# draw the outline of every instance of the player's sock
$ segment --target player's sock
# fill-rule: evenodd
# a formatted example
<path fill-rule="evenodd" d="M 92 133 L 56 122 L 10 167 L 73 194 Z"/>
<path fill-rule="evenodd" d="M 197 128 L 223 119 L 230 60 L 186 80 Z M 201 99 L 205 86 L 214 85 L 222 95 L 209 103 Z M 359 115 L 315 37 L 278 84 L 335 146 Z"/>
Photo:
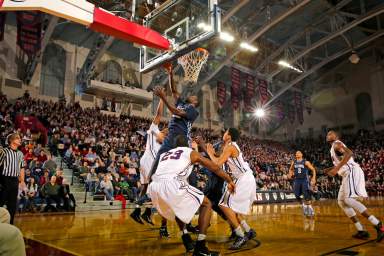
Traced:
<path fill-rule="evenodd" d="M 241 222 L 241 226 L 242 226 L 245 232 L 249 232 L 251 228 L 250 227 L 246 222 L 247 221 L 243 220 Z"/>
<path fill-rule="evenodd" d="M 206 235 L 204 234 L 198 234 L 197 241 L 201 241 L 206 239 Z"/>
<path fill-rule="evenodd" d="M 379 224 L 380 221 L 373 215 L 372 215 L 370 216 L 369 216 L 368 220 L 375 226 Z"/>
<path fill-rule="evenodd" d="M 355 226 L 358 231 L 363 231 L 364 229 L 361 223 L 359 221 L 353 224 L 355 225 Z"/>
<path fill-rule="evenodd" d="M 236 234 L 236 235 L 240 237 L 244 237 L 244 233 L 240 225 L 234 230 Z"/>

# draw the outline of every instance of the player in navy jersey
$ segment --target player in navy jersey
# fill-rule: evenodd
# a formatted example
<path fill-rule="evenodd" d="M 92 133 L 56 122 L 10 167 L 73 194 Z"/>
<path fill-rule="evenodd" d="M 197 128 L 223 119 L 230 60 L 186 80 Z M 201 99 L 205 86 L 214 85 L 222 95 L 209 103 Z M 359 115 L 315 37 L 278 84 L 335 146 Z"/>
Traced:
<path fill-rule="evenodd" d="M 177 90 L 173 80 L 172 67 L 170 63 L 166 67 L 169 74 L 169 83 L 172 94 L 175 101 L 175 105 L 169 103 L 166 96 L 165 89 L 160 87 L 156 87 L 153 92 L 162 99 L 164 103 L 172 114 L 172 117 L 169 123 L 168 128 L 168 134 L 159 150 L 151 170 L 151 174 L 155 174 L 159 160 L 160 155 L 174 148 L 175 148 L 175 138 L 180 135 L 186 138 L 190 146 L 192 142 L 191 135 L 191 131 L 193 122 L 195 121 L 199 114 L 196 108 L 199 106 L 199 102 L 197 96 L 190 96 L 184 101 L 181 99 L 180 94 Z"/>
<path fill-rule="evenodd" d="M 311 184 L 312 188 L 316 183 L 316 170 L 310 162 L 303 159 L 303 155 L 301 151 L 297 151 L 295 155 L 296 160 L 292 161 L 289 171 L 288 179 L 294 177 L 294 192 L 297 200 L 301 203 L 303 207 L 303 211 L 305 216 L 314 216 L 314 211 L 311 204 L 311 196 L 309 180 L 309 169 L 312 173 Z M 301 196 L 305 197 L 304 198 L 305 202 L 302 201 Z"/>

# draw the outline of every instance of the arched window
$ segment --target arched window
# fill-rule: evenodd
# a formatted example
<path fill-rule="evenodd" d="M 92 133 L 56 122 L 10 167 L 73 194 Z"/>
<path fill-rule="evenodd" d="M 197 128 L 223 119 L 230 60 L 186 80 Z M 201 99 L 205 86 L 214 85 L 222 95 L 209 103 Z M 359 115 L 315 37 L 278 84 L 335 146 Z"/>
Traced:
<path fill-rule="evenodd" d="M 102 81 L 107 83 L 116 84 L 122 84 L 122 69 L 119 63 L 118 63 L 115 61 L 111 60 L 106 63 L 104 71 L 102 73 Z"/>
<path fill-rule="evenodd" d="M 368 93 L 361 93 L 356 96 L 355 102 L 357 117 L 358 122 L 361 129 L 369 129 L 373 128 L 374 122 L 371 97 Z"/>
<path fill-rule="evenodd" d="M 60 46 L 56 44 L 52 43 L 46 46 L 43 56 L 42 63 L 41 77 L 40 82 L 41 94 L 56 97 L 60 97 L 64 96 L 64 90 L 66 67 L 66 53 L 64 49 Z"/>

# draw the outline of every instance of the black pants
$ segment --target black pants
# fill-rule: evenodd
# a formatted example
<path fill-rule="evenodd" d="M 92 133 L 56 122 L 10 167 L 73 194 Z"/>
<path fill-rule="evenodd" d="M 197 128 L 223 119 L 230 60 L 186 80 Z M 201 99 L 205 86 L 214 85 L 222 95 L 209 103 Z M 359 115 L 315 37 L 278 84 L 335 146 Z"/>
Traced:
<path fill-rule="evenodd" d="M 57 211 L 57 208 L 61 208 L 61 199 L 59 195 L 47 195 L 45 198 L 46 202 L 46 206 L 44 210 L 44 212 L 46 212 L 50 209 L 54 210 L 52 211 Z M 52 206 L 52 203 L 56 203 L 56 208 Z"/>
<path fill-rule="evenodd" d="M 17 204 L 18 186 L 18 178 L 14 177 L 0 176 L 0 206 L 6 205 L 11 217 L 10 222 L 12 225 L 14 222 L 14 218 L 16 211 Z"/>

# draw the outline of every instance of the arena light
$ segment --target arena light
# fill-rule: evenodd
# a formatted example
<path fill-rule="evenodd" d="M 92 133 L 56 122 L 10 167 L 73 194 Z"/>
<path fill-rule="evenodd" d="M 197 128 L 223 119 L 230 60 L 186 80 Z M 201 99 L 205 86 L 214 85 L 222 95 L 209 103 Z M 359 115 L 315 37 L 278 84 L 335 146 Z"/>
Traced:
<path fill-rule="evenodd" d="M 254 114 L 257 118 L 261 118 L 265 117 L 265 110 L 261 108 L 257 108 L 254 112 Z"/>
<path fill-rule="evenodd" d="M 295 71 L 299 73 L 303 73 L 303 71 L 293 66 L 286 61 L 284 60 L 280 60 L 278 63 L 279 65 L 290 69 Z"/>
<path fill-rule="evenodd" d="M 198 28 L 208 32 L 209 31 L 213 30 L 211 29 L 213 28 L 209 25 L 203 22 L 199 23 L 197 26 Z"/>
<path fill-rule="evenodd" d="M 252 52 L 257 52 L 258 50 L 258 48 L 253 46 L 253 45 L 250 44 L 246 42 L 241 42 L 240 47 L 244 49 L 248 50 Z"/>
<path fill-rule="evenodd" d="M 234 37 L 228 33 L 226 32 L 221 32 L 220 34 L 220 38 L 225 41 L 229 42 L 233 42 L 234 41 Z"/>

